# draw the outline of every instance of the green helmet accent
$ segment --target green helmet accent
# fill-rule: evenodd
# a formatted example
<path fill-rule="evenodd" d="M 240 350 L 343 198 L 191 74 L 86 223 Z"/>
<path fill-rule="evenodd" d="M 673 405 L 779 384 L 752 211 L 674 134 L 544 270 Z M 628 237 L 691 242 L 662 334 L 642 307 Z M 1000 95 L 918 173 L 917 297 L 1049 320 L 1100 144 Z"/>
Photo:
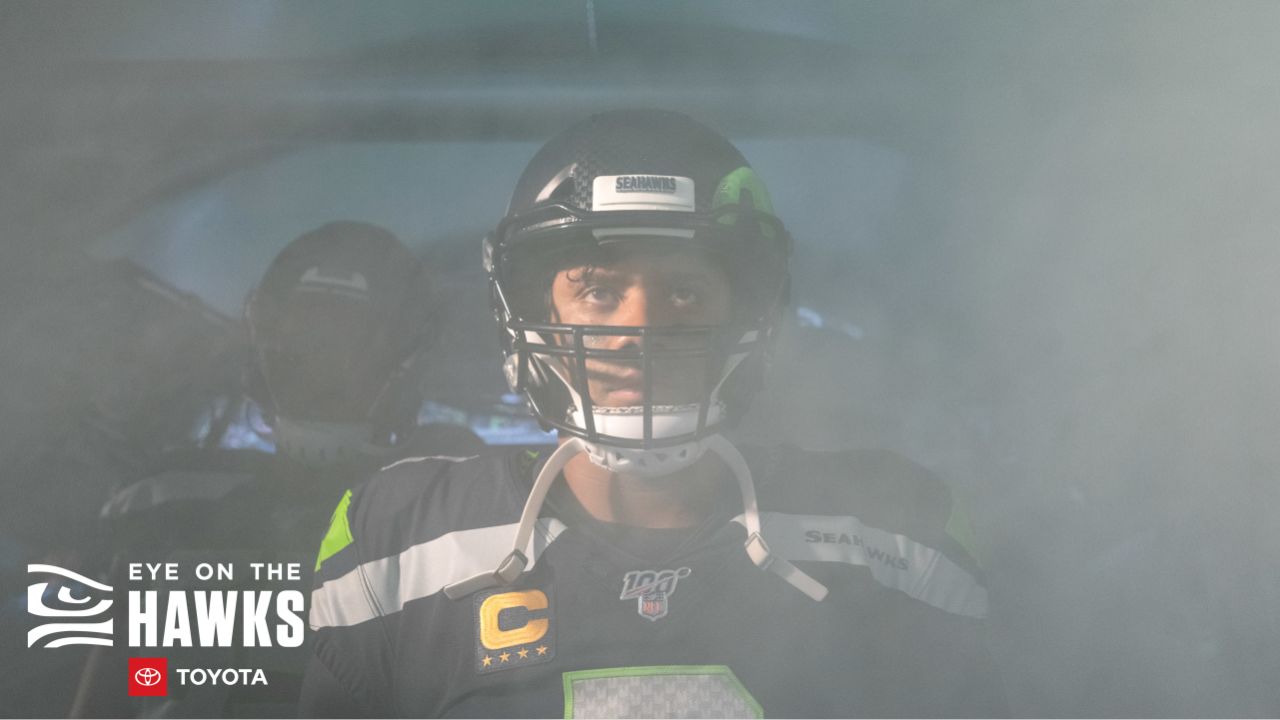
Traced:
<path fill-rule="evenodd" d="M 753 169 L 747 165 L 736 169 L 723 177 L 717 187 L 712 200 L 712 210 L 727 204 L 738 204 L 742 188 L 750 191 L 754 206 L 757 211 L 774 214 L 771 198 L 765 186 Z"/>
<path fill-rule="evenodd" d="M 354 539 L 350 531 L 347 514 L 352 494 L 351 490 L 347 490 L 344 494 L 332 515 L 329 528 L 321 543 L 314 571 L 319 571 L 323 562 L 333 556 L 352 543 Z"/>
<path fill-rule="evenodd" d="M 728 205 L 739 204 L 742 191 L 747 189 L 755 210 L 773 216 L 774 210 L 770 195 L 763 182 L 750 166 L 742 166 L 724 176 L 719 183 L 713 196 L 711 206 L 713 210 Z M 774 227 L 762 223 L 761 228 L 767 238 L 775 239 Z M 731 225 L 734 221 L 733 214 L 720 217 L 719 222 Z"/>

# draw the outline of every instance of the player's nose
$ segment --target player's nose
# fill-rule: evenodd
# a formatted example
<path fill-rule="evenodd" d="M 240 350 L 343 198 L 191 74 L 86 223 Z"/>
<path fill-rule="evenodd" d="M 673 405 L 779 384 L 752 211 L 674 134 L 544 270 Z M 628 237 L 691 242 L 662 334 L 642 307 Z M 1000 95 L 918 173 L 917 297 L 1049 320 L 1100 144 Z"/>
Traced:
<path fill-rule="evenodd" d="M 658 302 L 653 292 L 643 287 L 633 287 L 626 294 L 613 315 L 611 324 L 623 327 L 660 327 L 670 325 L 673 321 L 672 314 Z M 641 339 L 636 336 L 620 336 L 615 338 L 613 344 L 616 349 L 628 348 L 639 349 L 641 345 Z M 658 346 L 665 345 L 665 341 L 657 338 L 650 338 L 649 347 L 654 350 Z"/>

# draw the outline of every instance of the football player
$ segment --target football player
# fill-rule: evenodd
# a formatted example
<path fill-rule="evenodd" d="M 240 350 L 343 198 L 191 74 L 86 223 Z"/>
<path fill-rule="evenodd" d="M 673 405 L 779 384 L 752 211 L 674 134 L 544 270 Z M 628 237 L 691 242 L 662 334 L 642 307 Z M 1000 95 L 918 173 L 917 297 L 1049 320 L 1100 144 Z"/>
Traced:
<path fill-rule="evenodd" d="M 950 716 L 1003 714 L 1003 699 L 980 635 L 988 598 L 974 562 L 946 531 L 952 501 L 945 487 L 924 469 L 888 452 L 815 453 L 796 448 L 737 448 L 721 434 L 742 416 L 759 385 L 787 293 L 790 235 L 776 216 L 764 184 L 738 150 L 718 133 L 676 112 L 630 110 L 597 114 L 551 140 L 536 154 L 517 183 L 506 215 L 482 247 L 509 380 L 545 425 L 559 431 L 559 447 L 548 456 L 506 455 L 464 461 L 422 460 L 393 465 L 342 499 L 322 548 L 309 620 L 318 637 L 303 689 L 303 714 L 563 717 Z"/>
<path fill-rule="evenodd" d="M 244 316 L 251 355 L 244 390 L 259 406 L 275 443 L 275 455 L 220 449 L 215 445 L 176 456 L 171 468 L 129 486 L 117 493 L 102 510 L 119 586 L 126 564 L 144 559 L 177 561 L 187 573 L 198 561 L 237 563 L 245 574 L 250 562 L 299 562 L 303 576 L 296 589 L 308 589 L 316 544 L 325 533 L 334 503 L 353 485 L 397 458 L 445 451 L 470 455 L 484 446 L 468 428 L 437 425 L 415 426 L 421 399 L 413 364 L 436 335 L 438 324 L 426 268 L 389 230 L 362 222 L 331 222 L 301 235 L 277 255 L 246 303 Z M 304 648 L 245 649 L 237 648 L 166 648 L 166 654 L 189 667 L 253 667 L 265 670 L 270 687 L 175 687 L 169 697 L 134 701 L 124 696 L 125 650 L 95 650 L 84 673 L 73 716 L 146 716 L 295 715 L 299 683 L 310 653 Z M 252 583 L 242 576 L 233 589 L 248 590 Z M 279 591 L 281 583 L 263 583 L 263 589 Z"/>

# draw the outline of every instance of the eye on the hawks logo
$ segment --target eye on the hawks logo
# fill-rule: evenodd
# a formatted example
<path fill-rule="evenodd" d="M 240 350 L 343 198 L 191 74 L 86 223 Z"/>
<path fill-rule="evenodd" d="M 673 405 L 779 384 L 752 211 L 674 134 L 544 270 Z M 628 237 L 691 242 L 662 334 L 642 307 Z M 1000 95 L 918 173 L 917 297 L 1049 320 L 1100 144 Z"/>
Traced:
<path fill-rule="evenodd" d="M 30 614 L 47 620 L 28 631 L 28 647 L 56 648 L 71 645 L 112 646 L 113 620 L 109 611 L 113 604 L 111 587 L 64 568 L 46 564 L 29 564 L 28 569 L 29 576 L 47 578 L 42 582 L 34 582 L 28 586 L 27 609 Z"/>
<path fill-rule="evenodd" d="M 669 611 L 669 598 L 674 592 L 679 580 L 688 577 L 692 570 L 686 566 L 675 570 L 650 570 L 630 571 L 624 576 L 621 600 L 637 599 L 637 612 L 643 617 L 651 621 L 655 621 L 667 615 Z"/>

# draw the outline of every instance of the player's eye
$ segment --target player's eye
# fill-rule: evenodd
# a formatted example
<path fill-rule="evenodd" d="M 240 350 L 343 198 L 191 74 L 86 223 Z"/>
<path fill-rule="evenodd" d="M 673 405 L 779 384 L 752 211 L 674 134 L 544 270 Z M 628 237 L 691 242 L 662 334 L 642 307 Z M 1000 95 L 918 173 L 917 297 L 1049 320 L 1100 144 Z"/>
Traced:
<path fill-rule="evenodd" d="M 699 291 L 690 286 L 679 286 L 672 289 L 670 296 L 670 300 L 673 307 L 684 309 L 693 307 L 697 305 L 701 298 Z"/>
<path fill-rule="evenodd" d="M 585 287 L 579 294 L 579 298 L 592 305 L 603 307 L 612 306 L 617 304 L 619 300 L 618 293 L 614 290 L 604 286 L 597 285 Z"/>

